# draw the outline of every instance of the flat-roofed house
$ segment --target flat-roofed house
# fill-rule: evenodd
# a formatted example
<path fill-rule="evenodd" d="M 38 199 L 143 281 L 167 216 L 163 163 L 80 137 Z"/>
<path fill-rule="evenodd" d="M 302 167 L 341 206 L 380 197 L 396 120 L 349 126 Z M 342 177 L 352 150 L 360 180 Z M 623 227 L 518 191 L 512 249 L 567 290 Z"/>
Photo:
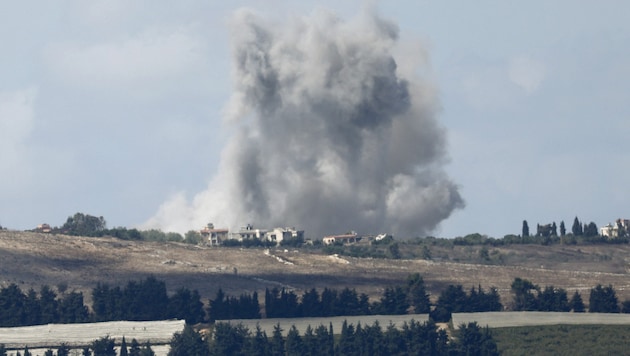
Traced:
<path fill-rule="evenodd" d="M 351 243 L 355 243 L 361 240 L 361 239 L 360 235 L 359 237 L 356 232 L 352 232 L 348 234 L 339 235 L 335 235 L 327 236 L 323 238 L 323 243 L 326 245 L 331 245 L 337 243 L 346 244 Z"/>
<path fill-rule="evenodd" d="M 229 230 L 222 228 L 214 228 L 214 224 L 210 223 L 200 231 L 200 233 L 204 239 L 206 244 L 213 246 L 217 246 L 221 244 L 225 240 L 228 238 Z"/>

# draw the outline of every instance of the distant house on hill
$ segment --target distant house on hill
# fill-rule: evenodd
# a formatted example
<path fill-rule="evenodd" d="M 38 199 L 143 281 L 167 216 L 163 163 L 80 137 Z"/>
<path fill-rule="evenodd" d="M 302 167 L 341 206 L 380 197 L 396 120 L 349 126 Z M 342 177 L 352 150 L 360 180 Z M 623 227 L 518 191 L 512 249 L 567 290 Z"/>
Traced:
<path fill-rule="evenodd" d="M 614 224 L 608 224 L 600 228 L 600 234 L 606 237 L 613 238 L 629 236 L 630 234 L 630 219 L 617 219 Z"/>
<path fill-rule="evenodd" d="M 45 223 L 41 224 L 39 224 L 35 230 L 37 232 L 46 233 L 50 233 L 52 230 L 51 226 L 49 224 Z"/>
<path fill-rule="evenodd" d="M 265 233 L 264 239 L 271 242 L 274 242 L 279 245 L 282 241 L 287 240 L 294 238 L 302 240 L 304 239 L 304 230 L 298 230 L 292 227 L 291 228 L 287 227 L 279 227 L 271 230 Z"/>
<path fill-rule="evenodd" d="M 327 236 L 323 238 L 323 243 L 326 245 L 330 245 L 338 243 L 344 244 L 355 243 L 361 240 L 361 236 L 358 236 L 356 232 L 352 231 L 354 232 L 352 232 L 348 234 Z"/>
<path fill-rule="evenodd" d="M 248 239 L 258 239 L 262 240 L 268 231 L 268 230 L 264 229 L 260 229 L 254 228 L 253 224 L 248 224 L 240 228 L 238 232 L 230 233 L 230 239 L 234 239 L 240 241 Z"/>
<path fill-rule="evenodd" d="M 214 227 L 214 224 L 210 223 L 199 232 L 204 239 L 206 244 L 211 246 L 215 246 L 219 245 L 228 238 L 228 233 L 229 233 L 228 229 L 218 229 Z"/>

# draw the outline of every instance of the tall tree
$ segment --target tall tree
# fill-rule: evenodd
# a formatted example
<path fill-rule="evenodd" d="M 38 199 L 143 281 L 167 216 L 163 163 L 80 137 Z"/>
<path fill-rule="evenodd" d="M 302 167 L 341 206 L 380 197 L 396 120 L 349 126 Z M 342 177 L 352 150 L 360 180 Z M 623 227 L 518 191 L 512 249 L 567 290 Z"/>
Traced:
<path fill-rule="evenodd" d="M 583 232 L 585 236 L 590 237 L 598 236 L 599 234 L 599 232 L 597 226 L 594 222 L 590 222 L 589 224 L 585 224 L 584 227 Z"/>
<path fill-rule="evenodd" d="M 41 321 L 44 324 L 55 323 L 59 323 L 59 308 L 56 294 L 49 286 L 45 285 L 40 288 L 40 299 Z"/>
<path fill-rule="evenodd" d="M 125 337 L 123 336 L 120 348 L 119 355 L 120 356 L 129 356 L 128 348 L 127 345 Z"/>
<path fill-rule="evenodd" d="M 574 236 L 579 236 L 583 235 L 583 230 L 582 225 L 578 219 L 578 217 L 576 216 L 573 223 L 572 228 L 572 232 Z"/>
<path fill-rule="evenodd" d="M 208 356 L 210 352 L 208 345 L 202 336 L 191 327 L 192 326 L 186 325 L 182 333 L 176 333 L 171 340 L 170 345 L 170 349 L 167 356 L 186 356 L 190 355 L 203 356 Z"/>
<path fill-rule="evenodd" d="M 568 312 L 571 308 L 568 301 L 567 294 L 565 290 L 561 288 L 555 288 L 552 286 L 546 286 L 541 293 L 539 291 L 538 300 L 538 306 L 537 310 L 542 311 Z"/>
<path fill-rule="evenodd" d="M 87 322 L 89 318 L 89 312 L 87 308 L 84 304 L 83 294 L 81 292 L 77 292 L 73 291 L 73 292 L 66 294 L 60 302 L 58 303 L 59 311 L 60 322 L 65 323 L 76 323 Z"/>
<path fill-rule="evenodd" d="M 211 355 L 243 355 L 246 345 L 246 339 L 249 333 L 247 329 L 241 325 L 237 326 L 233 326 L 227 323 L 220 322 L 222 323 L 216 323 L 215 326 L 212 341 L 210 347 L 210 351 Z"/>
<path fill-rule="evenodd" d="M 57 348 L 57 356 L 69 356 L 70 354 L 70 348 L 67 344 L 63 343 Z"/>
<path fill-rule="evenodd" d="M 26 295 L 25 308 L 24 325 L 37 325 L 41 324 L 41 308 L 39 298 L 37 294 L 34 289 L 30 288 Z"/>
<path fill-rule="evenodd" d="M 529 237 L 530 233 L 529 232 L 529 228 L 528 224 L 526 220 L 523 220 L 522 227 L 522 237 Z"/>
<path fill-rule="evenodd" d="M 73 216 L 69 217 L 61 228 L 63 232 L 71 235 L 86 236 L 97 236 L 106 229 L 106 220 L 102 217 L 97 217 L 81 213 L 77 213 Z"/>
<path fill-rule="evenodd" d="M 560 224 L 560 236 L 565 236 L 566 234 L 566 229 L 564 221 L 562 220 Z"/>
<path fill-rule="evenodd" d="M 287 334 L 286 341 L 285 346 L 286 344 L 286 356 L 302 356 L 304 352 L 304 345 L 299 333 L 295 325 L 292 325 Z"/>
<path fill-rule="evenodd" d="M 539 287 L 528 280 L 517 277 L 513 282 L 511 286 L 511 290 L 514 295 L 514 305 L 513 307 L 515 311 L 530 311 L 538 309 L 537 302 L 536 294 L 533 293 L 538 291 Z"/>
<path fill-rule="evenodd" d="M 352 355 L 356 349 L 354 344 L 355 336 L 354 328 L 352 324 L 348 324 L 345 319 L 342 325 L 341 334 L 338 341 L 335 354 L 338 355 Z"/>
<path fill-rule="evenodd" d="M 493 338 L 488 327 L 481 329 L 475 321 L 471 323 L 460 325 L 458 333 L 458 340 L 455 347 L 459 355 L 469 355 L 490 356 L 499 355 L 496 343 Z"/>
<path fill-rule="evenodd" d="M 197 290 L 191 291 L 188 289 L 183 287 L 178 289 L 174 295 L 169 298 L 168 309 L 167 313 L 170 318 L 185 319 L 187 324 L 196 324 L 203 321 L 205 317 L 205 313 L 203 308 L 203 304 L 200 299 L 200 296 Z"/>
<path fill-rule="evenodd" d="M 254 333 L 253 337 L 250 338 L 245 351 L 244 354 L 248 355 L 257 356 L 267 356 L 270 351 L 270 343 L 268 338 L 266 334 L 260 327 L 260 325 L 256 325 L 256 329 Z"/>
<path fill-rule="evenodd" d="M 94 356 L 116 356 L 115 348 L 115 340 L 107 336 L 93 341 L 91 347 Z"/>
<path fill-rule="evenodd" d="M 139 342 L 134 338 L 133 338 L 130 344 L 129 352 L 129 356 L 140 356 L 140 350 L 141 350 Z"/>
<path fill-rule="evenodd" d="M 318 317 L 322 316 L 322 310 L 321 303 L 319 299 L 319 295 L 316 289 L 312 288 L 311 290 L 307 291 L 302 295 L 302 299 L 300 305 L 301 311 L 301 315 L 305 317 Z"/>
<path fill-rule="evenodd" d="M 0 292 L 0 326 L 12 327 L 17 326 L 21 326 L 23 322 L 25 314 L 25 307 L 26 297 L 15 283 L 13 283 L 8 286 L 1 289 Z"/>
<path fill-rule="evenodd" d="M 394 287 L 387 287 L 384 292 L 382 298 L 381 296 L 380 302 L 376 305 L 375 310 L 375 314 L 394 315 L 399 315 L 406 314 L 409 306 L 407 299 L 407 295 L 401 286 Z"/>
<path fill-rule="evenodd" d="M 586 312 L 585 311 L 585 307 L 581 296 L 578 292 L 577 290 L 576 290 L 571 299 L 569 303 L 572 311 L 576 313 Z"/>
<path fill-rule="evenodd" d="M 282 333 L 283 329 L 281 328 L 279 323 L 274 326 L 271 342 L 270 348 L 272 356 L 285 356 L 285 344 L 284 339 Z"/>
<path fill-rule="evenodd" d="M 611 285 L 604 287 L 599 283 L 595 288 L 591 289 L 589 301 L 589 312 L 598 313 L 619 313 L 619 302 L 615 291 Z"/>
<path fill-rule="evenodd" d="M 313 356 L 318 355 L 314 352 L 317 348 L 317 342 L 316 337 L 312 328 L 310 324 L 309 324 L 306 329 L 302 338 L 304 351 L 304 354 L 309 356 Z"/>
<path fill-rule="evenodd" d="M 430 310 L 430 303 L 429 296 L 426 290 L 423 279 L 418 272 L 408 276 L 407 281 L 407 291 L 408 301 L 409 305 L 414 309 L 414 313 L 421 314 L 428 313 Z"/>
<path fill-rule="evenodd" d="M 147 341 L 140 351 L 140 356 L 155 356 L 155 352 L 153 351 L 151 346 L 149 342 Z"/>

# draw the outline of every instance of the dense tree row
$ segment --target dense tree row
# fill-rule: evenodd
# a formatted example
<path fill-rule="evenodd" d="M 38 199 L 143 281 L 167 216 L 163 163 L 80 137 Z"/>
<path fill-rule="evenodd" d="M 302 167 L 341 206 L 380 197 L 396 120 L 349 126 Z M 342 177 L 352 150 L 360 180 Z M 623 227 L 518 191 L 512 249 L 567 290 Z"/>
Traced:
<path fill-rule="evenodd" d="M 107 284 L 99 283 L 92 292 L 94 317 L 95 321 L 119 320 L 145 321 L 150 320 L 161 320 L 173 318 L 185 319 L 187 323 L 196 323 L 204 320 L 205 313 L 197 290 L 191 291 L 185 288 L 179 289 L 170 299 L 167 295 L 165 283 L 153 277 L 149 277 L 140 282 L 130 281 L 125 288 L 111 287 Z"/>
<path fill-rule="evenodd" d="M 40 290 L 39 294 L 31 288 L 25 295 L 18 286 L 14 284 L 10 285 L 0 290 L 0 326 L 6 327 L 35 325 L 53 323 L 74 323 L 85 322 L 90 319 L 87 307 L 84 304 L 82 292 L 71 292 L 58 297 L 56 293 L 48 286 L 43 286 Z"/>
<path fill-rule="evenodd" d="M 259 328 L 252 332 L 244 327 L 220 323 L 216 324 L 213 338 L 207 343 L 200 335 L 189 329 L 173 338 L 169 355 L 175 356 L 196 354 L 201 356 L 214 355 L 336 355 L 458 355 L 498 355 L 497 347 L 488 329 L 482 329 L 475 323 L 461 325 L 455 340 L 450 340 L 445 331 L 437 329 L 433 322 L 421 323 L 411 321 L 398 329 L 391 325 L 383 329 L 378 323 L 364 326 L 360 324 L 355 325 L 344 322 L 339 336 L 335 338 L 332 326 L 320 325 L 314 329 L 309 325 L 303 335 L 293 326 L 285 338 L 279 325 L 275 326 L 271 339 Z M 202 345 L 208 345 L 206 350 Z"/>
<path fill-rule="evenodd" d="M 65 286 L 57 286 L 62 295 L 58 295 L 49 286 L 43 286 L 38 294 L 33 289 L 24 294 L 17 285 L 13 284 L 0 289 L 0 326 L 10 327 L 54 323 L 72 323 L 96 321 L 131 320 L 137 321 L 160 320 L 175 318 L 184 319 L 189 325 L 207 321 L 261 318 L 262 313 L 257 293 L 228 296 L 220 289 L 214 299 L 209 300 L 208 314 L 204 308 L 197 291 L 181 288 L 168 297 L 165 283 L 153 277 L 140 281 L 129 281 L 125 287 L 114 287 L 99 282 L 92 292 L 92 314 L 85 305 L 82 292 L 65 292 Z M 367 295 L 357 293 L 355 289 L 345 288 L 341 291 L 325 288 L 321 293 L 313 288 L 300 296 L 289 290 L 276 288 L 265 291 L 265 303 L 264 316 L 269 318 L 317 317 L 379 314 L 390 315 L 413 313 L 429 313 L 434 321 L 449 321 L 451 313 L 468 312 L 501 311 L 503 307 L 496 289 L 491 287 L 487 293 L 480 286 L 471 288 L 467 294 L 462 285 L 451 285 L 442 291 L 435 304 L 431 305 L 422 277 L 418 274 L 411 274 L 403 286 L 386 287 L 379 301 L 370 303 Z M 576 291 L 569 300 L 566 290 L 552 286 L 540 287 L 525 279 L 515 278 L 511 286 L 513 301 L 509 309 L 517 311 L 566 311 L 582 312 L 586 311 L 581 295 Z M 620 303 L 612 286 L 599 285 L 590 290 L 589 312 L 630 313 L 630 299 Z"/>
<path fill-rule="evenodd" d="M 172 318 L 185 319 L 187 323 L 193 324 L 203 321 L 205 317 L 205 312 L 198 292 L 182 288 L 178 290 L 169 298 L 166 293 L 166 288 L 164 282 L 159 281 L 152 276 L 141 282 L 130 281 L 125 288 L 113 287 L 100 283 L 92 291 L 93 302 L 92 307 L 93 313 L 90 313 L 84 302 L 83 293 L 77 292 L 62 293 L 59 297 L 49 286 L 42 286 L 38 295 L 32 288 L 24 294 L 15 283 L 0 289 L 0 326 L 6 327 L 36 325 L 54 323 L 77 323 L 95 321 L 130 320 L 160 320 Z"/>
<path fill-rule="evenodd" d="M 247 294 L 243 294 L 237 298 L 237 297 L 226 296 L 220 288 L 215 298 L 209 301 L 209 308 L 208 312 L 210 321 L 236 319 L 257 319 L 261 318 L 260 309 L 257 292 L 255 292 L 251 295 Z"/>
<path fill-rule="evenodd" d="M 335 336 L 332 325 L 313 328 L 309 325 L 303 335 L 293 325 L 285 337 L 279 325 L 275 326 L 271 338 L 258 327 L 252 332 L 241 325 L 232 325 L 224 323 L 216 323 L 212 337 L 209 341 L 190 326 L 186 326 L 182 332 L 174 335 L 170 342 L 169 356 L 189 356 L 258 355 L 262 356 L 343 355 L 352 356 L 377 355 L 498 355 L 497 347 L 488 328 L 482 329 L 476 323 L 462 324 L 451 341 L 444 330 L 438 330 L 433 322 L 419 323 L 413 320 L 398 329 L 391 324 L 384 329 L 376 321 L 373 325 L 349 324 L 344 321 L 340 334 Z M 90 346 L 83 348 L 82 356 L 151 356 L 155 355 L 148 342 L 142 347 L 134 338 L 128 346 L 124 336 L 117 353 L 115 349 L 115 339 L 107 336 L 92 342 Z M 63 344 L 55 352 L 51 349 L 45 352 L 45 356 L 69 356 L 70 348 Z M 7 349 L 0 343 L 0 356 L 7 356 Z M 23 356 L 32 356 L 27 346 L 23 352 Z"/>
<path fill-rule="evenodd" d="M 615 291 L 611 285 L 604 287 L 601 285 L 597 285 L 595 288 L 591 289 L 589 300 L 589 312 L 598 313 L 618 313 L 620 310 L 619 306 L 619 302 Z M 622 311 L 627 314 L 630 310 L 626 309 Z M 624 307 L 628 304 L 624 302 Z"/>
<path fill-rule="evenodd" d="M 431 317 L 437 322 L 446 322 L 450 320 L 452 313 L 473 312 L 502 311 L 503 307 L 500 301 L 500 297 L 496 288 L 491 288 L 487 294 L 480 285 L 477 290 L 473 286 L 468 294 L 467 294 L 461 285 L 449 285 L 446 290 L 442 291 L 437 301 L 435 309 L 431 313 Z"/>
<path fill-rule="evenodd" d="M 511 290 L 514 295 L 514 300 L 512 309 L 516 311 L 546 311 L 567 312 L 571 310 L 578 312 L 583 311 L 583 303 L 580 311 L 579 302 L 581 300 L 580 294 L 575 294 L 571 301 L 568 300 L 567 293 L 564 289 L 551 286 L 547 286 L 543 289 L 528 280 L 519 278 L 516 278 L 511 285 Z"/>
<path fill-rule="evenodd" d="M 405 286 L 386 287 L 379 301 L 370 304 L 368 296 L 364 294 L 359 294 L 353 289 L 345 288 L 341 291 L 325 288 L 320 294 L 315 288 L 305 292 L 300 299 L 294 292 L 275 288 L 271 290 L 266 289 L 265 298 L 265 313 L 268 318 L 317 317 L 352 315 L 385 314 L 405 314 L 409 312 L 418 313 L 428 313 L 430 309 L 429 295 L 426 291 L 422 277 L 417 273 L 409 276 Z"/>
<path fill-rule="evenodd" d="M 565 289 L 547 286 L 543 289 L 528 280 L 519 278 L 515 278 L 511 286 L 511 290 L 514 296 L 512 309 L 518 311 L 549 311 L 566 312 L 570 311 L 579 312 L 585 312 L 586 310 L 583 300 L 580 294 L 576 290 L 569 301 Z M 592 313 L 630 313 L 630 300 L 625 301 L 620 305 L 614 289 L 611 285 L 607 286 L 598 285 L 590 290 L 589 303 L 588 311 Z"/>
<path fill-rule="evenodd" d="M 156 356 L 148 342 L 141 346 L 138 341 L 134 338 L 128 346 L 124 336 L 117 353 L 115 349 L 116 343 L 114 339 L 107 336 L 102 338 L 95 340 L 88 346 L 83 348 L 81 354 L 83 356 Z M 54 350 L 50 348 L 44 352 L 44 356 L 67 356 L 71 355 L 71 348 L 66 344 L 62 344 Z M 32 353 L 27 346 L 21 351 L 16 351 L 15 356 L 32 356 Z M 7 356 L 7 350 L 4 344 L 0 344 L 0 356 Z M 76 355 L 76 351 L 72 351 L 72 355 Z M 196 354 L 187 354 L 191 356 Z"/>

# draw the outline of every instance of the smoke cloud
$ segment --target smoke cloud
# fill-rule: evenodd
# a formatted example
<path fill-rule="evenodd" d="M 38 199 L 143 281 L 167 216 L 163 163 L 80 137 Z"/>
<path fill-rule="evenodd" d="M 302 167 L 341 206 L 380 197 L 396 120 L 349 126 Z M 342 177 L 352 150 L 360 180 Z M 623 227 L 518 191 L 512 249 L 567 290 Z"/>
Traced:
<path fill-rule="evenodd" d="M 419 77 L 423 65 L 400 65 L 417 62 L 425 53 L 400 50 L 397 26 L 369 11 L 350 21 L 344 21 L 329 12 L 319 11 L 308 17 L 292 19 L 288 24 L 274 24 L 248 10 L 238 10 L 232 21 L 234 81 L 234 91 L 226 110 L 226 122 L 234 127 L 235 133 L 223 151 L 218 172 L 205 191 L 198 193 L 190 202 L 181 194 L 164 203 L 147 225 L 167 230 L 186 231 L 213 222 L 216 226 L 236 228 L 250 222 L 259 227 L 296 226 L 312 238 L 354 230 L 363 233 L 391 233 L 398 237 L 420 236 L 431 232 L 456 209 L 464 205 L 457 186 L 447 176 L 442 168 L 446 161 L 445 131 L 436 120 L 437 102 L 434 88 Z M 397 58 L 393 53 L 405 53 Z"/>

